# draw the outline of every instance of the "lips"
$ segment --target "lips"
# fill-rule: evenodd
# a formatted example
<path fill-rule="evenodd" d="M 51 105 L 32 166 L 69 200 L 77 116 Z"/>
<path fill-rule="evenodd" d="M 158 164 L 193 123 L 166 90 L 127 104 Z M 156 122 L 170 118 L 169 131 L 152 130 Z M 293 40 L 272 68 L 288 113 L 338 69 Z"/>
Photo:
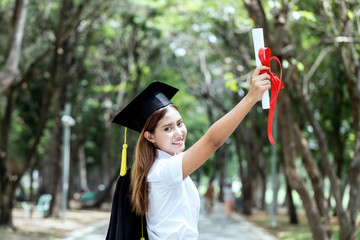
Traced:
<path fill-rule="evenodd" d="M 182 145 L 184 141 L 182 140 L 184 139 L 181 139 L 173 143 L 173 145 Z"/>

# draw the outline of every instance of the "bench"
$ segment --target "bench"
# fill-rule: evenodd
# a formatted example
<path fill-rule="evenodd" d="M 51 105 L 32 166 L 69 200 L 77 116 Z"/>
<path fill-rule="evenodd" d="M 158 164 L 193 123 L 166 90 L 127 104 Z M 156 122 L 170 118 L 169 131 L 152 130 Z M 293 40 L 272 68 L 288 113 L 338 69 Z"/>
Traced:
<path fill-rule="evenodd" d="M 42 218 L 46 217 L 49 213 L 50 207 L 50 203 L 52 199 L 52 196 L 49 194 L 44 194 L 42 195 L 41 195 L 36 205 L 34 206 L 27 202 L 22 202 L 22 207 L 24 211 L 24 216 L 25 218 L 29 218 L 29 213 L 35 210 L 37 214 L 40 218 Z"/>

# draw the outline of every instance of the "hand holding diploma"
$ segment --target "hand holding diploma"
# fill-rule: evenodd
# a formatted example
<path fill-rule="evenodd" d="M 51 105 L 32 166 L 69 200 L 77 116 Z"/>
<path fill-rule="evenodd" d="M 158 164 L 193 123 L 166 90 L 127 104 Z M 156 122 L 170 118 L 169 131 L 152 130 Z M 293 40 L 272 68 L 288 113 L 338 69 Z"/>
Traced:
<path fill-rule="evenodd" d="M 273 119 L 276 103 L 277 97 L 280 89 L 284 87 L 283 83 L 281 82 L 282 76 L 281 61 L 276 57 L 271 57 L 271 50 L 268 48 L 264 48 L 263 30 L 260 28 L 256 29 L 253 29 L 252 34 L 253 32 L 253 38 L 256 60 L 256 66 L 266 66 L 269 68 L 266 70 L 262 70 L 259 74 L 267 74 L 271 77 L 272 85 L 271 90 L 271 94 L 270 107 L 269 104 L 269 100 L 268 91 L 265 92 L 262 98 L 262 104 L 264 110 L 270 108 L 269 112 L 268 121 L 268 137 L 271 144 L 275 143 L 273 139 L 272 132 Z M 270 61 L 275 60 L 280 64 L 280 78 L 275 74 L 270 71 Z"/>
<path fill-rule="evenodd" d="M 261 28 L 256 28 L 252 30 L 252 34 L 254 47 L 256 61 L 256 65 L 257 67 L 262 66 L 262 64 L 258 56 L 258 51 L 259 53 L 260 48 L 264 48 L 264 44 L 263 29 Z M 270 107 L 269 92 L 267 91 L 265 91 L 262 97 L 262 108 L 265 109 L 269 109 Z"/>
<path fill-rule="evenodd" d="M 269 67 L 265 66 L 258 66 L 254 71 L 252 77 L 252 82 L 249 94 L 256 102 L 261 100 L 263 96 L 265 91 L 268 91 L 271 87 L 271 83 L 270 81 L 271 79 L 269 74 L 261 74 L 261 73 L 270 69 Z"/>

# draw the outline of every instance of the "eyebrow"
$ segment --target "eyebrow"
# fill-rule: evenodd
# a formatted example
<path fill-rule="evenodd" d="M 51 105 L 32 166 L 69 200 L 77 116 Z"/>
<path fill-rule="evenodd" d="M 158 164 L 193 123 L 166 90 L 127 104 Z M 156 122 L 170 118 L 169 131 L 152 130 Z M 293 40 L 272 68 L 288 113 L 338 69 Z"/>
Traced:
<path fill-rule="evenodd" d="M 162 128 L 167 127 L 173 125 L 173 123 L 166 123 L 168 124 L 164 124 L 162 127 Z M 179 119 L 175 122 L 177 123 L 181 121 L 183 121 L 181 117 L 180 119 Z"/>
<path fill-rule="evenodd" d="M 162 126 L 163 128 L 166 127 L 173 125 L 173 123 L 169 123 L 167 124 L 166 124 Z"/>

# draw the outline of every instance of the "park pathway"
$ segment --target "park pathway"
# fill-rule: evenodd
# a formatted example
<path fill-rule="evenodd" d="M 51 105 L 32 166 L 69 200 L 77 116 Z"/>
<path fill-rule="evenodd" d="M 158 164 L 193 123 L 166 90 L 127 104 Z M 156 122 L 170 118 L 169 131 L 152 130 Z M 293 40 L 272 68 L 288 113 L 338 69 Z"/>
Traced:
<path fill-rule="evenodd" d="M 237 214 L 233 214 L 229 220 L 224 214 L 224 205 L 221 203 L 216 203 L 214 207 L 214 211 L 211 216 L 206 216 L 203 210 L 201 212 L 199 222 L 199 240 L 275 240 L 277 239 L 260 228 L 245 220 Z M 84 229 L 76 230 L 66 238 L 62 240 L 104 240 L 108 226 L 108 221 L 101 221 Z"/>
<path fill-rule="evenodd" d="M 205 211 L 201 211 L 199 222 L 199 240 L 276 240 L 276 238 L 263 230 L 257 226 L 247 221 L 239 215 L 235 213 L 233 213 L 230 219 L 225 216 L 224 211 L 224 205 L 221 203 L 216 203 L 214 207 L 214 212 L 210 216 L 206 216 Z"/>

